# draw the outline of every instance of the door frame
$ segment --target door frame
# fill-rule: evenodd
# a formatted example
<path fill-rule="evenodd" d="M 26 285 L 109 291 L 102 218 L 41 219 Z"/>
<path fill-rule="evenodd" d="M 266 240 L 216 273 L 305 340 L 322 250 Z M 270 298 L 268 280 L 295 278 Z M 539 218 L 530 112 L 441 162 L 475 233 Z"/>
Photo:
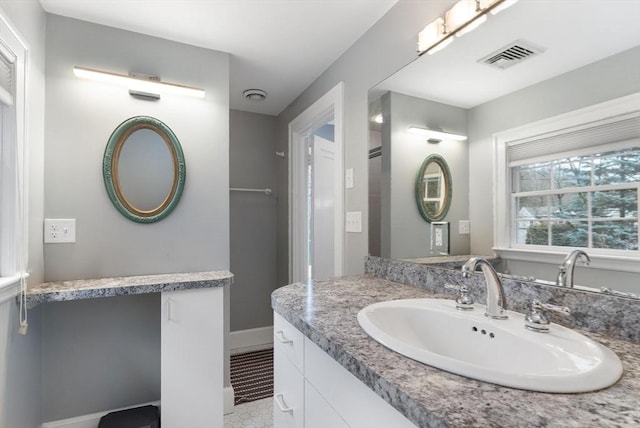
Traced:
<path fill-rule="evenodd" d="M 336 157 L 335 164 L 335 172 L 336 188 L 340 189 L 334 200 L 335 215 L 334 242 L 334 276 L 339 276 L 343 275 L 344 255 L 344 130 L 343 124 L 344 83 L 340 82 L 327 92 L 303 112 L 290 122 L 288 127 L 289 175 L 289 283 L 306 281 L 307 277 L 306 272 L 308 264 L 307 245 L 310 239 L 307 230 L 308 211 L 306 197 L 307 188 L 306 171 L 306 142 L 313 130 L 326 123 L 326 118 L 333 114 L 335 136 L 334 140 Z"/>

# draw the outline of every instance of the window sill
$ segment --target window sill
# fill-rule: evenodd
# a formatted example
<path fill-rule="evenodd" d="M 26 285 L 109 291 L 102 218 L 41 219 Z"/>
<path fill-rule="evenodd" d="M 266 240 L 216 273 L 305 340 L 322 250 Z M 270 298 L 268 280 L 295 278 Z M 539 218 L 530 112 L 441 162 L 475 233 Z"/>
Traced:
<path fill-rule="evenodd" d="M 503 259 L 533 262 L 560 265 L 571 249 L 568 249 L 563 252 L 546 250 L 538 250 L 515 248 L 505 248 L 495 247 L 491 249 Z M 638 273 L 640 273 L 640 257 L 636 256 L 632 256 L 626 257 L 588 253 L 591 260 L 589 268 Z"/>
<path fill-rule="evenodd" d="M 14 298 L 19 294 L 20 288 L 20 283 L 21 275 L 20 274 L 7 277 L 0 277 L 0 304 L 4 303 Z M 28 274 L 25 275 L 28 277 Z"/>

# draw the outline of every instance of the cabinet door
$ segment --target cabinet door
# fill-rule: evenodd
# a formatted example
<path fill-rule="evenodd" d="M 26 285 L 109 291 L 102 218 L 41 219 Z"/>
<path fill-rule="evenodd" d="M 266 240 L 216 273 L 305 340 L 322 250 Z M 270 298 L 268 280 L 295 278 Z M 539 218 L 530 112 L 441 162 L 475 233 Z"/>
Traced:
<path fill-rule="evenodd" d="M 305 377 L 347 424 L 353 428 L 415 428 L 415 425 L 400 413 L 332 358 L 314 343 L 305 337 L 304 349 L 305 361 Z"/>
<path fill-rule="evenodd" d="M 176 428 L 223 427 L 223 288 L 210 288 L 162 292 L 161 349 L 161 411 L 163 428 Z"/>
<path fill-rule="evenodd" d="M 300 428 L 304 427 L 304 377 L 287 357 L 284 350 L 276 343 L 274 346 L 274 383 L 273 416 L 274 428 Z"/>
<path fill-rule="evenodd" d="M 305 419 L 305 428 L 350 428 L 349 426 L 327 402 L 309 382 L 305 381 L 304 405 L 305 411 L 304 415 Z"/>

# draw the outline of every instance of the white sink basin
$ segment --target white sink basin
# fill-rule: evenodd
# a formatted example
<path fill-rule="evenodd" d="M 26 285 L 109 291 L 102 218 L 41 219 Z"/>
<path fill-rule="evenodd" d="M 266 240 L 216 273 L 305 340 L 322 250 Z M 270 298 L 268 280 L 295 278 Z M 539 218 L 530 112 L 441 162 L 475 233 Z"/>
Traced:
<path fill-rule="evenodd" d="M 622 374 L 622 366 L 618 357 L 609 349 L 574 331 L 556 324 L 550 324 L 550 333 L 540 333 L 524 330 L 524 315 L 508 310 L 508 320 L 493 320 L 484 316 L 484 306 L 476 304 L 473 311 L 456 310 L 454 301 L 439 299 L 410 299 L 382 302 L 367 306 L 358 313 L 358 322 L 367 334 L 385 346 L 405 356 L 440 369 L 479 380 L 510 387 L 541 392 L 571 393 L 592 391 L 608 387 L 616 382 Z"/>

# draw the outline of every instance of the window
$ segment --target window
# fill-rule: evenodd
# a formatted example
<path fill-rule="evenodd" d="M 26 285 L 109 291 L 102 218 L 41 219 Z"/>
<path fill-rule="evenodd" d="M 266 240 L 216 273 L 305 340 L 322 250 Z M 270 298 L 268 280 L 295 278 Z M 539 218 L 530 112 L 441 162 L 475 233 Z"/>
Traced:
<path fill-rule="evenodd" d="M 544 262 L 558 261 L 547 256 L 567 253 L 569 248 L 583 248 L 598 260 L 591 266 L 640 272 L 640 263 L 638 213 L 640 205 L 640 94 L 632 95 L 495 135 L 496 163 L 497 167 L 494 224 L 496 252 L 505 258 Z"/>
<path fill-rule="evenodd" d="M 511 168 L 512 184 L 511 204 L 515 207 L 512 220 L 516 230 L 513 244 L 558 247 L 578 247 L 591 249 L 638 250 L 638 188 L 640 181 L 640 145 L 629 148 L 588 154 L 580 156 L 564 157 L 551 161 L 533 162 Z"/>
<path fill-rule="evenodd" d="M 25 43 L 0 12 L 0 303 L 17 295 L 20 286 L 25 287 L 27 256 L 27 221 L 26 168 L 25 85 L 27 49 Z"/>
<path fill-rule="evenodd" d="M 442 173 L 436 163 L 428 165 L 427 171 L 435 165 L 434 169 L 438 169 L 440 172 L 426 172 L 423 177 L 424 195 L 423 200 L 425 204 L 425 209 L 429 212 L 437 213 L 440 209 L 444 198 L 441 191 L 443 178 Z"/>

